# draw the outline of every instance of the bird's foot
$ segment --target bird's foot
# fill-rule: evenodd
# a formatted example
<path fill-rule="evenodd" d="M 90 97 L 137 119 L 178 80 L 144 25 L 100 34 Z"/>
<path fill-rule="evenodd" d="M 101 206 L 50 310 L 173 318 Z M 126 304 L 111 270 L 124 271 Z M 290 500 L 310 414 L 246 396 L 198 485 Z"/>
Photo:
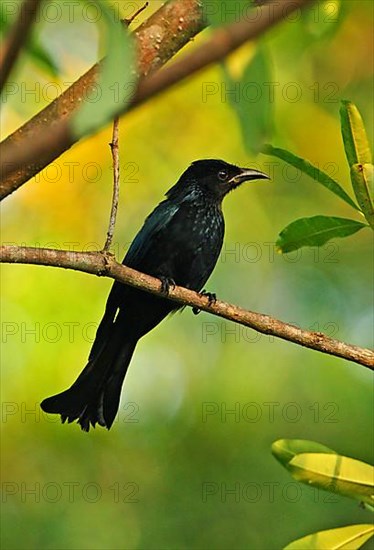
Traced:
<path fill-rule="evenodd" d="M 204 297 L 204 296 L 208 298 L 208 304 L 209 306 L 216 303 L 217 299 L 216 295 L 217 294 L 208 292 L 204 289 L 204 290 L 200 292 L 200 295 Z"/>
<path fill-rule="evenodd" d="M 211 306 L 211 305 L 216 303 L 217 299 L 216 295 L 217 294 L 208 292 L 204 289 L 199 294 L 200 296 L 209 298 L 208 299 L 208 305 Z M 197 315 L 202 311 L 198 308 L 193 306 L 192 311 L 194 315 Z"/>
<path fill-rule="evenodd" d="M 159 278 L 161 282 L 161 292 L 165 294 L 166 295 L 170 294 L 169 293 L 170 288 L 173 288 L 173 290 L 176 286 L 174 279 L 167 277 L 163 276 L 159 277 Z"/>

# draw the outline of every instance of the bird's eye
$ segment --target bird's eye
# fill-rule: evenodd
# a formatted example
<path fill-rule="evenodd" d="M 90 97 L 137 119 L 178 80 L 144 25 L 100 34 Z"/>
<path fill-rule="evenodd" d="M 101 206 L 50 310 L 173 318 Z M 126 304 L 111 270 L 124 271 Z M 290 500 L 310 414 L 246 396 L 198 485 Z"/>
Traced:
<path fill-rule="evenodd" d="M 227 170 L 220 170 L 218 173 L 218 178 L 223 181 L 226 181 L 228 177 L 228 173 Z"/>

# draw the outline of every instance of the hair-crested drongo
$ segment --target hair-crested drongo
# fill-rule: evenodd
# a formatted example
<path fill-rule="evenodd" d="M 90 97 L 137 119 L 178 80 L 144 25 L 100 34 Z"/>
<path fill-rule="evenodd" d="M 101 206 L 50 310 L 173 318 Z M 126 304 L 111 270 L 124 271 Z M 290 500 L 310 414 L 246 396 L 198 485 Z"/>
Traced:
<path fill-rule="evenodd" d="M 194 161 L 181 176 L 177 183 L 165 194 L 167 198 L 160 203 L 146 219 L 143 226 L 134 239 L 123 261 L 124 265 L 161 279 L 166 292 L 170 282 L 200 292 L 215 266 L 222 247 L 224 234 L 224 219 L 222 211 L 222 200 L 227 194 L 245 181 L 260 179 L 269 179 L 267 175 L 257 170 L 242 168 L 220 160 L 209 159 Z M 83 430 L 88 431 L 91 425 L 95 427 L 96 423 L 109 429 L 112 425 L 118 410 L 123 381 L 138 340 L 156 326 L 169 314 L 183 306 L 172 301 L 120 283 L 114 282 L 106 304 L 105 312 L 97 331 L 87 364 L 72 386 L 64 392 L 46 399 L 40 405 L 45 412 L 60 414 L 63 422 L 77 420 Z"/>

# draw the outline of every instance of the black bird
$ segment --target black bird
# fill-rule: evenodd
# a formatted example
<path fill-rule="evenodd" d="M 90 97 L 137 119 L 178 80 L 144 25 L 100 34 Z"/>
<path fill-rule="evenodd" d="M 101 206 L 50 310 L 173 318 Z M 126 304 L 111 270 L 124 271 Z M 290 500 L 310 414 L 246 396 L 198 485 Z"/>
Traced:
<path fill-rule="evenodd" d="M 208 159 L 193 162 L 176 183 L 166 194 L 166 199 L 160 203 L 148 217 L 132 243 L 123 261 L 125 265 L 160 279 L 166 296 L 170 284 L 175 284 L 200 292 L 213 270 L 221 250 L 224 236 L 224 220 L 222 210 L 222 200 L 231 191 L 245 181 L 259 179 L 269 179 L 267 175 L 256 170 L 238 167 L 220 160 Z M 104 315 L 96 334 L 87 365 L 72 386 L 64 392 L 46 399 L 40 405 L 45 412 L 60 414 L 63 422 L 77 420 L 84 431 L 89 431 L 90 423 L 94 428 L 96 423 L 110 430 L 118 409 L 123 381 L 138 340 L 152 329 L 169 314 L 182 307 L 170 300 L 115 282 L 108 297 Z"/>

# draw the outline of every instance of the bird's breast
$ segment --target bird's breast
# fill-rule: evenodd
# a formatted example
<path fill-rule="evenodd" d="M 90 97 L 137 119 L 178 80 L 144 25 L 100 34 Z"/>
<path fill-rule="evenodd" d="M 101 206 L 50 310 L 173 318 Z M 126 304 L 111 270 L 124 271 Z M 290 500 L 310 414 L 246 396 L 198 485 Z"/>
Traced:
<path fill-rule="evenodd" d="M 169 260 L 176 282 L 181 285 L 198 290 L 202 287 L 213 270 L 222 247 L 224 232 L 224 220 L 221 212 L 217 207 L 195 206 L 180 212 L 180 219 L 176 221 L 176 232 L 170 236 L 170 253 Z"/>

